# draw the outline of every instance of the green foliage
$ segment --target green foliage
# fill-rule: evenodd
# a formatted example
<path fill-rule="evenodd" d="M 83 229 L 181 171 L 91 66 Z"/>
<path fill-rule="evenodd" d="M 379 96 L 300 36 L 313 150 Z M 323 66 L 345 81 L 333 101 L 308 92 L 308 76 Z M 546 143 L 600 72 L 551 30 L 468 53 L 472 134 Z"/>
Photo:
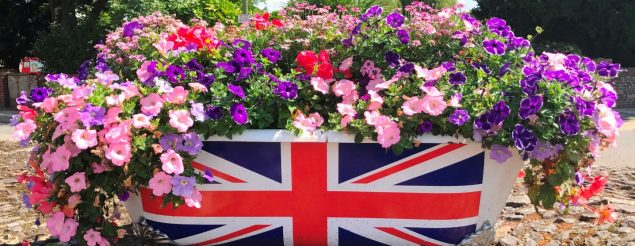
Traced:
<path fill-rule="evenodd" d="M 478 0 L 478 8 L 472 12 L 478 17 L 484 19 L 495 16 L 505 19 L 514 30 L 518 36 L 524 36 L 533 33 L 535 26 L 541 26 L 546 30 L 535 41 L 537 51 L 562 51 L 567 52 L 581 50 L 584 54 L 594 57 L 610 57 L 626 66 L 635 66 L 635 24 L 635 14 L 635 2 L 630 0 L 607 0 L 603 1 L 583 0 L 537 1 L 497 0 Z"/>
<path fill-rule="evenodd" d="M 0 0 L 0 4 L 2 11 L 0 18 L 0 68 L 17 68 L 19 62 L 23 57 L 31 55 L 29 51 L 37 37 L 38 31 L 47 29 L 50 17 L 49 12 L 41 11 L 41 6 L 46 1 L 42 0 L 21 1 L 13 0 Z"/>

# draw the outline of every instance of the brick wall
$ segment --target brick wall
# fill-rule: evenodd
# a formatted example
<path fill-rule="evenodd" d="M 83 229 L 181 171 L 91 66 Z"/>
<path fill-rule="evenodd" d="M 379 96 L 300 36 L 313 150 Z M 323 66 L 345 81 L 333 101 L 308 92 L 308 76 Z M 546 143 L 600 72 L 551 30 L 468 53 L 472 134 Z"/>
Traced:
<path fill-rule="evenodd" d="M 614 81 L 615 88 L 618 94 L 617 107 L 622 108 L 635 108 L 635 66 L 630 68 L 622 68 L 627 71 L 621 72 L 619 77 Z"/>

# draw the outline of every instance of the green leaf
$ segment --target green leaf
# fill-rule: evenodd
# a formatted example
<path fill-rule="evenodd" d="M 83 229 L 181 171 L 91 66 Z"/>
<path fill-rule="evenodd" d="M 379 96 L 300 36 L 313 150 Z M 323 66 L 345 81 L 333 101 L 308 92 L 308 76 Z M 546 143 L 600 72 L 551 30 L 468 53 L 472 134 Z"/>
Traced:
<path fill-rule="evenodd" d="M 548 184 L 544 184 L 540 189 L 540 193 L 539 198 L 543 206 L 547 209 L 553 208 L 553 206 L 556 201 L 556 194 L 554 189 L 553 186 L 552 186 Z"/>
<path fill-rule="evenodd" d="M 355 136 L 355 140 L 354 138 L 355 143 L 361 143 L 364 139 L 364 137 L 362 133 L 360 132 L 358 132 Z"/>

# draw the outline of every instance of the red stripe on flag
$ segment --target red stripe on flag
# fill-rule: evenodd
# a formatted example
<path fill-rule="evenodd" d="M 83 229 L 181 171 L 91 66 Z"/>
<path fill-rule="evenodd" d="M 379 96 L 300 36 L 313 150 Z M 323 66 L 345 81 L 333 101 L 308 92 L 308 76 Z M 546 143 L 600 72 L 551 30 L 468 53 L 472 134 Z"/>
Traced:
<path fill-rule="evenodd" d="M 200 163 L 193 161 L 192 166 L 196 169 L 201 171 L 205 171 L 207 169 L 211 170 L 214 176 L 218 177 L 232 183 L 246 183 L 246 181 L 240 179 L 225 173 L 212 168 L 206 166 Z"/>
<path fill-rule="evenodd" d="M 409 160 L 378 172 L 360 179 L 352 182 L 358 184 L 367 184 L 390 175 L 432 159 L 447 153 L 455 150 L 461 147 L 465 146 L 465 144 L 448 144 L 442 147 L 431 151 L 418 157 Z"/>
<path fill-rule="evenodd" d="M 210 245 L 212 244 L 221 242 L 234 238 L 253 232 L 267 227 L 271 225 L 253 225 L 231 233 L 225 235 L 217 238 L 206 241 L 200 243 L 194 244 L 192 245 Z"/>
<path fill-rule="evenodd" d="M 353 192 L 333 191 L 309 194 L 296 193 L 288 191 L 201 191 L 203 197 L 200 209 L 188 207 L 184 205 L 174 209 L 172 205 L 162 206 L 162 197 L 154 198 L 150 189 L 142 189 L 141 194 L 144 211 L 154 214 L 170 216 L 219 217 L 284 217 L 307 216 L 313 212 L 328 217 L 369 218 L 393 218 L 439 220 L 461 219 L 477 216 L 479 211 L 480 192 L 450 193 L 400 193 L 378 192 Z"/>
<path fill-rule="evenodd" d="M 435 244 L 416 237 L 394 228 L 388 227 L 376 227 L 376 229 L 377 229 L 392 235 L 403 239 L 414 243 L 418 245 L 435 246 L 439 244 Z"/>

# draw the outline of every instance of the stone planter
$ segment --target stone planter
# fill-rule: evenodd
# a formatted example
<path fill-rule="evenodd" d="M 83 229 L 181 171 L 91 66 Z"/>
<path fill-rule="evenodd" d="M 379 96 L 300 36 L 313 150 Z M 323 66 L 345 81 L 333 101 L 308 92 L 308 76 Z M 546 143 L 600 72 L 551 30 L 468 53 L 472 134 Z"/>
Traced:
<path fill-rule="evenodd" d="M 227 244 L 232 245 L 433 245 L 458 244 L 465 237 L 495 223 L 511 189 L 522 163 L 517 154 L 502 165 L 490 160 L 488 151 L 481 148 L 480 144 L 448 137 L 423 136 L 418 139 L 423 144 L 398 156 L 369 141 L 355 145 L 353 136 L 331 132 L 297 137 L 286 131 L 270 130 L 252 130 L 231 139 L 215 137 L 208 139 L 193 166 L 199 170 L 211 169 L 215 176 L 215 183 L 198 185 L 204 199 L 201 208 L 161 206 L 162 199 L 152 197 L 150 190 L 142 190 L 140 197 L 132 197 L 126 205 L 133 219 L 144 216 L 150 225 L 166 234 L 177 243 L 187 245 Z"/>

